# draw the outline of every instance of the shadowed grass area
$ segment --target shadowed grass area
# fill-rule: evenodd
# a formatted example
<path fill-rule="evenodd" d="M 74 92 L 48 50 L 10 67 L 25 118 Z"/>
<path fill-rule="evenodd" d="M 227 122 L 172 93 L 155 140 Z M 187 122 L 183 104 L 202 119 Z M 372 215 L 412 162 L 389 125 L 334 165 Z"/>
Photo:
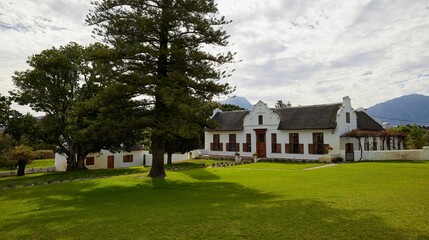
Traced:
<path fill-rule="evenodd" d="M 90 178 L 106 177 L 122 175 L 127 174 L 131 174 L 147 172 L 149 168 L 139 167 L 129 167 L 131 168 L 110 169 L 90 170 L 86 170 L 70 172 L 54 172 L 46 173 L 26 174 L 25 176 L 15 177 L 17 176 L 10 177 L 0 178 L 0 187 L 12 187 L 26 185 L 39 185 L 47 183 L 62 181 L 73 180 L 87 178 L 92 179 Z"/>
<path fill-rule="evenodd" d="M 0 190 L 0 236 L 5 239 L 207 239 L 427 239 L 429 235 L 429 190 L 429 163 L 424 164 L 402 163 L 373 163 L 343 164 L 311 171 L 259 171 L 258 167 L 278 169 L 284 164 L 254 164 L 244 165 L 255 169 L 245 171 L 239 166 L 224 168 L 195 169 L 169 172 L 167 179 L 149 179 L 145 168 L 139 173 L 108 178 L 4 190 Z"/>

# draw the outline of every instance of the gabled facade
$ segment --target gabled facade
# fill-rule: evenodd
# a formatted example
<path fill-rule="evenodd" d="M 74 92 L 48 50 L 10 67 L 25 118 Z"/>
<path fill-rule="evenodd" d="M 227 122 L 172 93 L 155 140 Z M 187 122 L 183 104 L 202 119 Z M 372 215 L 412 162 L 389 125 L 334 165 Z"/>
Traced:
<path fill-rule="evenodd" d="M 356 112 L 351 106 L 351 101 L 349 97 L 344 97 L 342 103 L 296 107 L 278 108 L 272 109 L 260 100 L 251 111 L 240 111 L 222 112 L 216 109 L 212 118 L 218 125 L 215 129 L 205 129 L 205 149 L 208 155 L 216 156 L 232 156 L 238 152 L 241 156 L 250 158 L 255 154 L 261 158 L 317 160 L 329 153 L 345 157 L 346 143 L 342 136 L 346 133 L 358 128 L 360 124 L 365 126 L 369 125 L 378 130 L 383 130 L 382 126 L 363 112 Z"/>

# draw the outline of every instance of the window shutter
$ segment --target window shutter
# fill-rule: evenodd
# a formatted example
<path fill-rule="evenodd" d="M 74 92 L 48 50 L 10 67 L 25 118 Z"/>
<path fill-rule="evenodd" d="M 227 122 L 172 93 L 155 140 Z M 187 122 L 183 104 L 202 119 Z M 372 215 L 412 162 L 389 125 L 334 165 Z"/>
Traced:
<path fill-rule="evenodd" d="M 304 154 L 304 145 L 302 144 L 300 144 L 298 145 L 299 149 L 299 154 Z"/>
<path fill-rule="evenodd" d="M 276 151 L 277 153 L 281 153 L 281 144 L 276 144 Z"/>
<path fill-rule="evenodd" d="M 290 153 L 291 151 L 291 144 L 285 144 L 285 151 L 286 153 Z"/>
<path fill-rule="evenodd" d="M 314 154 L 314 144 L 308 144 L 308 146 L 309 150 L 308 148 L 309 154 Z"/>

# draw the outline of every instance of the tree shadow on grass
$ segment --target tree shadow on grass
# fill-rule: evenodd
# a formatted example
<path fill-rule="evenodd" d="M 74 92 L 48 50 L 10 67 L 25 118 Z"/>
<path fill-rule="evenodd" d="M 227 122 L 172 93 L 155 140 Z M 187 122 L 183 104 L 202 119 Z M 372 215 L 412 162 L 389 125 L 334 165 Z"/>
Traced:
<path fill-rule="evenodd" d="M 0 200 L 3 204 L 0 209 L 6 210 L 5 206 L 13 206 L 18 209 L 8 209 L 0 219 L 0 236 L 5 239 L 159 239 L 408 239 L 429 238 L 428 232 L 415 232 L 392 228 L 380 217 L 366 209 L 346 210 L 332 207 L 329 203 L 312 199 L 294 199 L 289 196 L 280 196 L 245 187 L 236 183 L 217 181 L 194 181 L 198 179 L 214 179 L 211 172 L 201 169 L 199 174 L 192 170 L 183 172 L 195 179 L 190 181 L 177 176 L 165 179 L 153 179 L 137 175 L 124 176 L 108 179 L 58 184 L 3 191 Z M 18 207 L 22 204 L 26 204 L 31 207 Z"/>

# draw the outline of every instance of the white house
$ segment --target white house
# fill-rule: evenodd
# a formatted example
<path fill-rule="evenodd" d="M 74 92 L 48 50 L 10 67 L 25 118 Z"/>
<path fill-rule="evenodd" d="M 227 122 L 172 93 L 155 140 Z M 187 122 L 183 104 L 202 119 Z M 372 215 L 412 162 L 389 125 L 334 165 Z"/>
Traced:
<path fill-rule="evenodd" d="M 251 157 L 255 154 L 261 158 L 286 159 L 313 160 L 319 160 L 329 151 L 331 155 L 340 156 L 347 160 L 355 160 L 353 153 L 359 149 L 358 139 L 343 136 L 354 129 L 376 132 L 384 131 L 382 126 L 363 111 L 355 111 L 351 106 L 351 101 L 349 97 L 344 97 L 342 103 L 294 107 L 277 108 L 272 109 L 260 100 L 252 110 L 222 112 L 218 109 L 214 111 L 212 118 L 218 125 L 213 129 L 205 129 L 205 153 L 213 157 L 230 156 L 239 153 L 241 157 Z M 367 147 L 385 144 L 378 135 L 375 140 L 371 139 L 371 144 L 361 144 Z"/>

